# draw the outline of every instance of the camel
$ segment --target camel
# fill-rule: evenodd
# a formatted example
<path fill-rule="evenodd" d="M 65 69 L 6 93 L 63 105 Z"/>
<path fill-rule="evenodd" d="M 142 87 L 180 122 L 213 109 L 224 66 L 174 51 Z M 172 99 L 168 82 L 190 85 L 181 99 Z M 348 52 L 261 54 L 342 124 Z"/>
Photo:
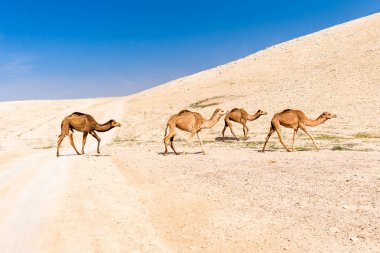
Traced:
<path fill-rule="evenodd" d="M 225 141 L 224 134 L 227 127 L 229 127 L 232 134 L 233 134 L 237 141 L 239 141 L 239 139 L 235 134 L 232 128 L 231 120 L 232 121 L 237 122 L 243 125 L 243 128 L 244 138 L 247 139 L 249 130 L 246 124 L 247 120 L 250 121 L 256 120 L 258 118 L 262 115 L 267 115 L 267 112 L 261 111 L 263 110 L 258 110 L 255 114 L 251 115 L 246 112 L 243 108 L 235 108 L 230 111 L 230 112 L 226 114 L 224 121 L 225 121 L 225 125 L 222 131 L 222 136 L 223 142 Z"/>
<path fill-rule="evenodd" d="M 194 136 L 196 134 L 200 143 L 202 150 L 204 155 L 206 155 L 206 151 L 204 149 L 202 140 L 199 134 L 200 130 L 207 128 L 211 128 L 217 123 L 221 116 L 227 113 L 221 109 L 216 109 L 213 114 L 211 118 L 207 120 L 200 114 L 196 112 L 192 112 L 187 110 L 183 110 L 176 114 L 170 117 L 167 123 L 167 126 L 165 130 L 165 135 L 164 139 L 165 149 L 164 155 L 167 155 L 168 151 L 167 146 L 170 140 L 170 145 L 175 154 L 178 155 L 178 154 L 174 148 L 173 143 L 174 137 L 176 134 L 176 128 L 191 133 L 187 141 L 187 144 L 183 153 L 186 154 L 186 150 L 191 143 Z M 167 134 L 168 127 L 170 130 L 169 134 Z"/>
<path fill-rule="evenodd" d="M 101 139 L 96 133 L 95 131 L 100 132 L 105 132 L 115 127 L 120 127 L 121 124 L 112 119 L 107 122 L 103 124 L 97 123 L 94 118 L 90 115 L 78 112 L 75 112 L 70 115 L 64 118 L 61 124 L 61 133 L 58 138 L 57 145 L 57 158 L 59 155 L 59 150 L 62 140 L 68 135 L 70 139 L 70 143 L 73 147 L 78 155 L 80 155 L 75 146 L 73 139 L 73 130 L 80 131 L 78 132 L 83 132 L 82 149 L 82 154 L 84 154 L 84 148 L 88 134 L 90 134 L 98 141 L 97 150 L 98 155 L 100 152 L 99 148 Z"/>
<path fill-rule="evenodd" d="M 323 112 L 318 118 L 314 120 L 308 119 L 302 111 L 290 109 L 287 109 L 279 113 L 276 113 L 272 119 L 271 124 L 270 130 L 266 138 L 262 151 L 263 153 L 265 150 L 265 148 L 268 141 L 273 132 L 276 131 L 278 135 L 280 141 L 287 151 L 290 152 L 294 151 L 294 144 L 295 138 L 299 128 L 301 128 L 309 137 L 312 141 L 316 149 L 319 150 L 319 148 L 316 144 L 314 139 L 308 132 L 306 128 L 308 126 L 315 126 L 319 125 L 323 123 L 329 119 L 338 117 L 336 115 L 329 112 Z M 292 142 L 292 149 L 290 149 L 284 144 L 283 140 L 280 126 L 283 126 L 287 128 L 293 128 L 294 130 Z"/>

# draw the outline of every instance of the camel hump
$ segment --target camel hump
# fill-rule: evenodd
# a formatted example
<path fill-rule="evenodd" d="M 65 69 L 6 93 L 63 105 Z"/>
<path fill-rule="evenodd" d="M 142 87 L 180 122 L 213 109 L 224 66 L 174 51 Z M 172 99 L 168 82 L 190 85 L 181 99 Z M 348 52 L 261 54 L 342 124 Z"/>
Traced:
<path fill-rule="evenodd" d="M 231 111 L 231 112 L 238 111 L 240 109 L 238 108 L 233 108 Z"/>
<path fill-rule="evenodd" d="M 75 112 L 70 115 L 71 116 L 75 116 L 73 115 L 78 116 L 84 116 L 88 115 L 80 112 Z"/>
<path fill-rule="evenodd" d="M 281 112 L 288 112 L 292 110 L 293 109 L 286 109 Z"/>
<path fill-rule="evenodd" d="M 189 113 L 191 111 L 187 110 L 182 110 L 177 114 L 180 115 L 181 115 L 185 113 Z"/>

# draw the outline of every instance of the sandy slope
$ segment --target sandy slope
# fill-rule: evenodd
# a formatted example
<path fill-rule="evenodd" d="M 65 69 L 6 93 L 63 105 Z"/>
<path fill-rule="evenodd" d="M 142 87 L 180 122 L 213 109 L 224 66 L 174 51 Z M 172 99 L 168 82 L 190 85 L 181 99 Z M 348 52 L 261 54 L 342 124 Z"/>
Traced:
<path fill-rule="evenodd" d="M 230 252 L 380 252 L 380 174 L 379 169 L 380 155 L 380 88 L 380 13 L 272 47 L 237 61 L 165 84 L 130 97 L 57 101 L 33 101 L 0 103 L 0 236 L 0 252 Z M 244 107 L 251 113 L 261 108 L 270 114 L 248 124 L 251 130 L 250 139 L 246 141 L 221 143 L 219 139 L 223 126 L 222 119 L 213 129 L 202 132 L 210 155 L 202 156 L 197 142 L 188 156 L 162 156 L 163 147 L 162 140 L 166 121 L 170 115 L 184 108 L 198 111 L 207 116 L 217 107 L 228 109 Z M 300 134 L 296 144 L 299 152 L 285 153 L 275 136 L 269 143 L 269 153 L 258 153 L 269 127 L 270 118 L 276 112 L 289 107 L 301 108 L 311 117 L 317 117 L 321 111 L 331 111 L 341 116 L 309 130 L 323 149 L 316 153 L 305 135 Z M 87 156 L 76 156 L 66 140 L 61 151 L 62 157 L 55 158 L 55 146 L 61 120 L 74 111 L 90 113 L 100 122 L 113 118 L 121 122 L 122 127 L 100 135 L 102 139 L 101 156 L 95 155 L 96 141 L 89 136 L 86 148 Z M 288 143 L 292 131 L 283 131 Z M 81 135 L 76 133 L 76 144 L 80 147 Z M 187 134 L 179 133 L 177 140 L 185 139 Z M 178 150 L 183 150 L 183 142 L 177 141 Z M 241 127 L 235 124 L 236 133 L 242 134 Z"/>

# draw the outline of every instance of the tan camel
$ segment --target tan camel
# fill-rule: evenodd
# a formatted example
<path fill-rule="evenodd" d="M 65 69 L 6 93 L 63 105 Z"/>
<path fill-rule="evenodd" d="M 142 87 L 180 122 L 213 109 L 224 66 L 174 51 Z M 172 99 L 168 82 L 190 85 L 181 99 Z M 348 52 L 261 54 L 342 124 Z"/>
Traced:
<path fill-rule="evenodd" d="M 183 110 L 176 114 L 170 117 L 167 123 L 167 126 L 165 130 L 165 135 L 164 139 L 165 149 L 164 155 L 167 155 L 168 151 L 167 146 L 170 140 L 170 145 L 176 155 L 180 154 L 176 152 L 173 145 L 174 136 L 176 135 L 176 128 L 190 133 L 185 150 L 184 150 L 183 154 L 186 154 L 186 148 L 192 143 L 192 139 L 196 133 L 203 152 L 205 155 L 206 153 L 204 149 L 202 140 L 199 133 L 202 129 L 208 128 L 212 128 L 218 121 L 222 115 L 226 114 L 225 110 L 220 109 L 216 109 L 209 121 L 202 117 L 202 115 L 196 112 L 192 112 L 187 110 Z M 170 130 L 169 134 L 167 134 L 168 127 Z"/>
<path fill-rule="evenodd" d="M 95 131 L 100 132 L 105 132 L 115 127 L 120 127 L 121 124 L 112 119 L 107 122 L 103 124 L 97 123 L 94 118 L 90 115 L 78 112 L 75 112 L 70 115 L 64 118 L 61 124 L 61 133 L 58 140 L 57 145 L 57 158 L 59 155 L 59 150 L 62 140 L 68 135 L 70 139 L 70 143 L 73 147 L 78 155 L 80 155 L 75 146 L 73 139 L 73 130 L 80 131 L 78 132 L 83 132 L 82 149 L 82 154 L 84 154 L 84 148 L 88 134 L 91 134 L 98 142 L 97 149 L 97 153 L 100 153 L 99 148 L 101 139 L 98 136 Z"/>
<path fill-rule="evenodd" d="M 308 119 L 302 111 L 290 109 L 287 109 L 283 111 L 274 115 L 274 117 L 272 118 L 270 130 L 266 138 L 262 152 L 264 152 L 267 143 L 270 137 L 275 130 L 278 135 L 279 139 L 281 143 L 285 148 L 289 152 L 294 151 L 294 144 L 295 138 L 299 128 L 301 128 L 309 137 L 313 142 L 316 149 L 319 150 L 319 148 L 316 144 L 314 139 L 308 132 L 306 128 L 308 126 L 316 126 L 325 122 L 326 120 L 337 117 L 336 115 L 328 112 L 323 112 L 318 118 L 314 120 Z M 292 149 L 290 149 L 284 144 L 283 140 L 280 126 L 283 126 L 287 128 L 293 128 L 294 130 L 292 142 Z"/>
<path fill-rule="evenodd" d="M 247 139 L 249 130 L 246 124 L 247 120 L 250 121 L 256 120 L 258 118 L 262 115 L 267 115 L 267 112 L 261 111 L 263 110 L 258 110 L 255 114 L 251 115 L 246 112 L 243 108 L 234 108 L 228 113 L 226 115 L 224 119 L 225 123 L 225 125 L 222 131 L 222 137 L 223 141 L 225 141 L 224 134 L 227 127 L 229 127 L 232 134 L 233 134 L 237 141 L 239 141 L 238 137 L 235 134 L 232 128 L 231 120 L 232 121 L 237 122 L 243 125 L 243 128 L 244 138 Z"/>

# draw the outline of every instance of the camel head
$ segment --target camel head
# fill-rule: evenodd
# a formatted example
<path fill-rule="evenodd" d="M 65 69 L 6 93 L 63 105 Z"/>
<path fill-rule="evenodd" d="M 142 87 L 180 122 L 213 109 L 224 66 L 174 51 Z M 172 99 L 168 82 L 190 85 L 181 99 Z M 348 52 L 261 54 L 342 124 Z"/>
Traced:
<path fill-rule="evenodd" d="M 338 116 L 335 114 L 333 114 L 329 112 L 323 112 L 320 117 L 326 119 L 326 120 L 328 119 L 335 118 Z"/>
<path fill-rule="evenodd" d="M 258 110 L 256 114 L 260 115 L 259 116 L 263 115 L 267 115 L 267 112 L 260 110 Z"/>
<path fill-rule="evenodd" d="M 216 115 L 221 116 L 226 114 L 228 112 L 220 108 L 219 108 L 215 110 L 214 115 Z"/>
<path fill-rule="evenodd" d="M 121 127 L 121 124 L 116 121 L 113 119 L 112 119 L 109 121 L 112 127 Z"/>
<path fill-rule="evenodd" d="M 221 116 L 226 114 L 228 112 L 222 109 L 218 108 L 219 109 L 216 109 L 212 115 L 212 117 L 208 120 L 206 120 L 202 123 L 201 128 L 210 128 L 214 126 L 221 117 Z"/>

